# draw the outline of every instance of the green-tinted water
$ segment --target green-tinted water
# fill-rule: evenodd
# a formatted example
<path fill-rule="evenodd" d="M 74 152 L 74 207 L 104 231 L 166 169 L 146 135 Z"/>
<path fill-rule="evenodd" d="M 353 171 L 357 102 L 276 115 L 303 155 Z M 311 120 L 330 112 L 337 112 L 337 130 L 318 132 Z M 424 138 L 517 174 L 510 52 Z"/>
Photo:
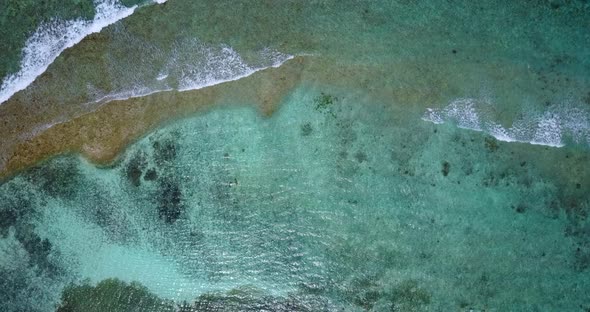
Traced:
<path fill-rule="evenodd" d="M 48 22 L 51 18 L 64 19 L 70 19 L 83 18 L 90 19 L 94 13 L 94 7 L 92 1 L 89 0 L 85 1 L 45 1 L 42 3 L 37 3 L 33 1 L 2 1 L 0 4 L 0 36 L 2 39 L 0 46 L 3 55 L 0 61 L 0 77 L 3 77 L 18 70 L 18 66 L 21 53 L 27 39 L 33 32 L 37 28 L 44 22 Z"/>
<path fill-rule="evenodd" d="M 4 294 L 3 302 L 21 305 L 55 302 L 59 285 L 90 279 L 91 284 L 110 278 L 140 283 L 156 295 L 168 300 L 193 302 L 200 295 L 219 292 L 220 300 L 234 300 L 221 293 L 245 287 L 252 292 L 241 304 L 272 306 L 286 300 L 316 310 L 469 310 L 575 310 L 587 304 L 589 236 L 584 221 L 589 204 L 586 192 L 574 184 L 564 185 L 541 167 L 545 158 L 554 161 L 562 157 L 579 157 L 574 163 L 587 161 L 587 155 L 500 142 L 479 133 L 396 118 L 400 114 L 377 103 L 365 103 L 365 93 L 303 87 L 293 92 L 276 115 L 264 120 L 252 109 L 228 107 L 178 122 L 149 135 L 130 148 L 118 166 L 100 169 L 74 157 L 58 158 L 36 168 L 1 186 L 4 219 L 3 259 L 5 280 L 39 288 L 23 297 L 19 286 Z M 578 182 L 588 186 L 588 171 L 584 168 Z M 576 201 L 577 210 L 573 212 L 568 201 Z M 112 300 L 94 296 L 91 300 Z"/>
<path fill-rule="evenodd" d="M 75 155 L 57 157 L 0 184 L 0 302 L 6 311 L 374 311 L 585 311 L 590 309 L 590 228 L 587 218 L 590 207 L 589 137 L 589 4 L 585 1 L 474 2 L 342 1 L 170 1 L 165 4 L 139 7 L 133 14 L 63 53 L 34 84 L 14 96 L 21 100 L 43 98 L 64 108 L 41 122 L 53 123 L 93 109 L 92 100 L 142 95 L 158 90 L 194 88 L 248 74 L 283 61 L 289 55 L 312 55 L 313 62 L 273 116 L 266 118 L 237 102 L 166 125 L 134 143 L 114 166 L 100 169 Z M 556 145 L 562 148 L 499 141 L 489 133 L 501 139 Z"/>
<path fill-rule="evenodd" d="M 494 135 L 527 142 L 538 141 L 543 144 L 560 145 L 569 141 L 588 145 L 589 62 L 589 4 L 581 0 L 564 3 L 500 1 L 474 4 L 465 0 L 450 4 L 435 2 L 409 3 L 405 1 L 285 1 L 280 4 L 264 1 L 176 1 L 137 8 L 135 13 L 66 51 L 47 69 L 47 73 L 22 92 L 15 94 L 15 100 L 40 99 L 51 105 L 39 105 L 36 109 L 46 113 L 36 123 L 43 128 L 96 107 L 96 101 L 145 95 L 158 90 L 195 88 L 246 74 L 253 69 L 277 64 L 285 55 L 313 55 L 321 61 L 336 61 L 338 68 L 362 68 L 370 73 L 361 87 L 357 80 L 348 84 L 390 96 L 400 105 L 418 107 L 422 114 L 429 108 L 441 109 L 460 97 L 484 104 L 477 108 L 482 123 L 491 123 L 477 126 Z M 561 144 L 547 140 L 534 140 L 538 125 L 556 111 L 568 111 L 559 115 L 563 135 L 572 137 L 574 132 L 580 132 L 579 138 L 560 138 Z M 327 80 L 348 81 L 349 76 L 329 76 L 333 68 L 318 69 Z M 443 120 L 463 124 L 452 116 L 441 116 Z M 508 135 L 497 129 L 498 125 L 508 130 Z M 61 111 L 53 112 L 58 104 Z"/>

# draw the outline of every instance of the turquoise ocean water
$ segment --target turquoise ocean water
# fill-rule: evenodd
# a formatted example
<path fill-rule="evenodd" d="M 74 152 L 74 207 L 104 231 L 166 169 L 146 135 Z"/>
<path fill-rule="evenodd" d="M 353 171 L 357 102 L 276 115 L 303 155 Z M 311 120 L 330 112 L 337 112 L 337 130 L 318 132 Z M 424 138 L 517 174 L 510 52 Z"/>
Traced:
<path fill-rule="evenodd" d="M 22 172 L 0 185 L 0 305 L 4 311 L 588 311 L 590 307 L 590 168 L 590 4 L 586 1 L 378 1 L 207 1 L 171 0 L 162 3 L 101 1 L 73 1 L 32 11 L 42 4 L 7 1 L 1 5 L 30 17 L 3 48 L 1 101 L 45 99 L 52 107 L 38 125 L 44 128 L 92 110 L 105 102 L 170 90 L 190 90 L 245 77 L 261 69 L 280 66 L 296 55 L 313 61 L 271 117 L 264 117 L 255 109 L 237 101 L 163 125 L 131 145 L 111 167 L 98 167 L 77 155 L 60 155 Z"/>

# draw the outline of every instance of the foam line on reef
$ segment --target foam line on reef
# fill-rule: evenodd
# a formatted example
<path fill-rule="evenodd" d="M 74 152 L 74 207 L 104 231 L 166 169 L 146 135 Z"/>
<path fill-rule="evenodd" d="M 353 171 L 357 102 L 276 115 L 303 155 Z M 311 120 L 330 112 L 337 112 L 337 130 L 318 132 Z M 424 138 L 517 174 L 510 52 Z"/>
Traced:
<path fill-rule="evenodd" d="M 280 66 L 285 62 L 293 58 L 293 55 L 285 54 L 275 51 L 269 49 L 265 49 L 258 53 L 260 58 L 263 59 L 263 64 L 255 65 L 250 65 L 234 50 L 230 47 L 225 45 L 218 47 L 208 47 L 202 46 L 198 47 L 200 54 L 206 55 L 201 62 L 194 66 L 189 62 L 177 62 L 175 57 L 172 57 L 171 70 L 179 72 L 179 80 L 178 91 L 183 91 L 194 90 L 226 82 L 238 80 L 249 76 L 256 72 L 269 68 L 275 68 Z"/>
<path fill-rule="evenodd" d="M 220 47 L 201 47 L 199 52 L 206 56 L 196 63 L 190 62 L 179 62 L 175 56 L 171 57 L 168 65 L 165 70 L 161 72 L 153 79 L 161 85 L 157 87 L 135 86 L 128 90 L 115 92 L 103 95 L 91 102 L 84 104 L 90 106 L 97 103 L 104 104 L 116 100 L 125 100 L 134 98 L 147 96 L 156 93 L 176 90 L 180 92 L 196 90 L 228 82 L 239 80 L 247 77 L 257 72 L 270 68 L 276 68 L 295 57 L 295 56 L 265 49 L 257 55 L 262 58 L 262 64 L 254 65 L 249 64 L 234 50 L 228 46 L 224 45 Z M 177 86 L 173 87 L 168 84 L 167 80 L 177 80 Z"/>
<path fill-rule="evenodd" d="M 579 108 L 560 105 L 541 113 L 531 112 L 522 114 L 510 127 L 505 127 L 485 115 L 485 106 L 489 106 L 491 101 L 471 98 L 460 98 L 452 101 L 445 107 L 441 109 L 428 108 L 422 117 L 423 120 L 438 124 L 449 122 L 460 128 L 484 132 L 501 141 L 510 142 L 516 142 L 555 147 L 564 147 L 567 140 L 580 144 L 590 145 L 590 113 Z"/>
<path fill-rule="evenodd" d="M 0 104 L 4 103 L 17 92 L 26 88 L 39 76 L 46 71 L 50 64 L 66 49 L 75 45 L 88 35 L 99 32 L 104 28 L 132 14 L 138 6 L 126 7 L 117 0 L 95 0 L 95 6 L 96 12 L 94 18 L 91 20 L 78 19 L 65 21 L 61 20 L 54 20 L 43 24 L 28 38 L 22 51 L 20 66 L 20 71 L 5 77 L 0 86 Z M 153 1 L 156 3 L 162 3 L 166 1 Z"/>
<path fill-rule="evenodd" d="M 172 91 L 156 93 L 147 97 L 137 97 L 124 102 L 114 101 L 107 103 L 96 103 L 76 117 L 69 116 L 54 123 L 33 124 L 17 133 L 7 132 L 6 141 L 0 154 L 0 182 L 22 170 L 52 156 L 65 153 L 78 153 L 97 165 L 111 165 L 127 146 L 147 131 L 169 121 L 198 112 L 217 105 L 230 102 L 245 105 L 256 105 L 262 114 L 268 115 L 272 114 L 286 95 L 301 81 L 303 70 L 311 63 L 307 58 L 295 57 L 280 66 L 259 71 L 246 78 L 197 90 L 185 92 Z M 25 140 L 20 136 L 27 132 Z M 158 76 L 155 72 L 153 79 Z"/>

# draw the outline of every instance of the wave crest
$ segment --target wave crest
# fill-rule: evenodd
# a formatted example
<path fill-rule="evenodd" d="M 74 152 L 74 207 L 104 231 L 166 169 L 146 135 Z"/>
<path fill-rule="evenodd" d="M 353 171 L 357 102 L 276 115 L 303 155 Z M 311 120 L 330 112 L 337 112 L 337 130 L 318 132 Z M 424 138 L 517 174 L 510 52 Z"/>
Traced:
<path fill-rule="evenodd" d="M 461 128 L 484 132 L 502 141 L 526 143 L 556 147 L 565 146 L 569 142 L 590 146 L 590 113 L 576 106 L 567 104 L 555 105 L 541 113 L 533 112 L 522 112 L 510 127 L 505 127 L 492 119 L 486 111 L 492 104 L 489 99 L 461 98 L 454 100 L 442 109 L 436 109 L 428 108 L 422 119 L 436 124 L 451 123 Z"/>
<path fill-rule="evenodd" d="M 103 28 L 116 22 L 132 14 L 138 6 L 127 7 L 123 5 L 117 0 L 95 0 L 95 8 L 96 12 L 94 18 L 91 20 L 78 19 L 65 21 L 61 20 L 53 20 L 38 27 L 34 34 L 28 38 L 23 49 L 21 59 L 19 71 L 4 78 L 0 87 L 0 104 L 4 103 L 17 92 L 23 90 L 28 86 L 39 76 L 46 71 L 48 67 L 64 50 L 77 44 L 85 37 L 93 33 L 100 32 Z M 155 1 L 159 4 L 163 1 Z"/>

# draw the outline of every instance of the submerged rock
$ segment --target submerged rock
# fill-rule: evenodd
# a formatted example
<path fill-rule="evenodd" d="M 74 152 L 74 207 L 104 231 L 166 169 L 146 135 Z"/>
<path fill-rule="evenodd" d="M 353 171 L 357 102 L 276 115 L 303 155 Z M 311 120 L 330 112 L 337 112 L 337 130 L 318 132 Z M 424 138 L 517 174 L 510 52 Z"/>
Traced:
<path fill-rule="evenodd" d="M 140 186 L 141 182 L 141 178 L 143 171 L 147 165 L 147 159 L 143 153 L 139 152 L 131 158 L 127 164 L 125 171 L 127 178 L 131 183 L 132 185 L 136 187 Z"/>
<path fill-rule="evenodd" d="M 332 95 L 321 92 L 321 94 L 314 99 L 315 109 L 321 111 L 326 109 L 333 105 L 334 103 L 338 101 L 338 98 Z"/>
<path fill-rule="evenodd" d="M 176 144 L 173 140 L 169 139 L 162 140 L 156 141 L 152 144 L 154 151 L 154 158 L 158 164 L 162 164 L 171 161 L 176 158 L 177 154 L 177 148 Z"/>
<path fill-rule="evenodd" d="M 444 161 L 442 164 L 442 168 L 441 173 L 442 171 L 443 176 L 447 177 L 450 171 L 450 163 L 448 161 Z"/>
<path fill-rule="evenodd" d="M 66 158 L 57 158 L 41 164 L 28 170 L 25 174 L 26 179 L 31 183 L 53 197 L 69 198 L 76 193 L 78 184 L 80 183 L 82 176 L 78 167 L 78 162 L 74 159 L 68 157 Z"/>
<path fill-rule="evenodd" d="M 159 218 L 169 224 L 174 223 L 181 215 L 184 209 L 182 202 L 182 193 L 179 183 L 170 178 L 167 178 L 160 182 L 160 193 L 158 207 L 158 212 Z"/>
<path fill-rule="evenodd" d="M 326 301 L 315 296 L 295 294 L 290 294 L 284 297 L 269 295 L 251 286 L 244 286 L 224 292 L 211 292 L 200 295 L 192 302 L 185 302 L 176 303 L 170 300 L 165 300 L 152 293 L 144 286 L 137 282 L 128 283 L 114 278 L 104 280 L 93 286 L 86 282 L 80 285 L 71 285 L 65 288 L 62 293 L 61 301 L 56 312 L 166 312 L 170 311 L 187 312 L 220 312 L 257 311 L 279 312 L 298 311 L 334 311 L 338 309 Z"/>
<path fill-rule="evenodd" d="M 144 176 L 144 180 L 149 181 L 154 181 L 158 178 L 158 174 L 156 170 L 152 168 L 147 170 Z"/>
<path fill-rule="evenodd" d="M 128 283 L 115 279 L 107 279 L 100 282 L 95 286 L 85 283 L 81 285 L 72 285 L 65 288 L 62 294 L 62 301 L 56 312 L 103 312 L 107 311 L 112 312 L 160 312 L 175 311 L 174 303 L 164 300 L 151 293 L 147 288 L 136 282 Z"/>
<path fill-rule="evenodd" d="M 183 312 L 204 312 L 223 311 L 228 312 L 251 311 L 286 312 L 295 311 L 308 312 L 317 311 L 336 311 L 336 307 L 332 306 L 325 300 L 320 297 L 296 294 L 290 294 L 286 296 L 274 296 L 266 294 L 260 290 L 250 286 L 244 286 L 225 292 L 214 292 L 201 295 L 192 304 L 186 303 L 182 304 L 179 310 Z"/>
<path fill-rule="evenodd" d="M 423 288 L 419 286 L 417 281 L 413 280 L 406 280 L 398 285 L 392 292 L 393 300 L 394 303 L 392 309 L 394 311 L 405 311 L 409 312 L 414 311 L 422 311 L 424 308 L 424 306 L 430 304 L 431 299 L 431 295 Z"/>
<path fill-rule="evenodd" d="M 303 124 L 301 127 L 301 136 L 309 136 L 313 131 L 313 129 L 310 122 Z"/>

